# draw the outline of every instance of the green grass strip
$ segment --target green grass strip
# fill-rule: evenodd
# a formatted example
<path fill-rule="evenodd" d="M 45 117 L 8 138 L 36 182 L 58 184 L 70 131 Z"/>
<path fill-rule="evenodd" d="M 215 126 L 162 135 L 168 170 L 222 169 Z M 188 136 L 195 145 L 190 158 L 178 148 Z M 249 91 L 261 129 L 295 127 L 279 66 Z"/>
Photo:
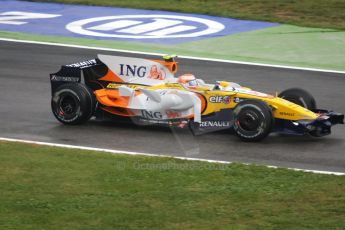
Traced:
<path fill-rule="evenodd" d="M 343 0 L 281 0 L 240 0 L 182 0 L 131 0 L 129 1 L 117 0 L 32 0 L 43 2 L 55 2 L 75 4 L 97 5 L 104 6 L 127 7 L 132 8 L 147 9 L 162 10 L 183 12 L 204 14 L 234 18 L 257 20 L 276 22 L 301 26 L 315 27 L 324 28 L 345 29 L 345 1 Z"/>
<path fill-rule="evenodd" d="M 16 143 L 0 142 L 0 229 L 210 229 L 242 229 L 246 228 L 283 229 L 305 229 L 309 228 L 326 229 L 341 229 L 345 224 L 345 177 L 298 172 L 284 169 L 273 169 L 251 165 L 231 164 L 227 165 L 202 162 L 195 162 L 172 159 L 107 154 L 94 152 Z"/>
<path fill-rule="evenodd" d="M 100 40 L 80 38 L 49 36 L 45 36 L 21 33 L 0 31 L 0 37 L 49 42 L 71 44 L 138 51 L 156 53 L 164 53 L 169 54 L 173 53 L 179 55 L 240 61 L 261 63 L 312 68 L 316 68 L 341 71 L 345 71 L 345 31 L 339 31 L 328 29 L 305 28 L 295 26 L 283 25 L 277 27 L 242 33 L 221 37 L 196 41 L 173 45 L 166 45 L 135 42 Z"/>

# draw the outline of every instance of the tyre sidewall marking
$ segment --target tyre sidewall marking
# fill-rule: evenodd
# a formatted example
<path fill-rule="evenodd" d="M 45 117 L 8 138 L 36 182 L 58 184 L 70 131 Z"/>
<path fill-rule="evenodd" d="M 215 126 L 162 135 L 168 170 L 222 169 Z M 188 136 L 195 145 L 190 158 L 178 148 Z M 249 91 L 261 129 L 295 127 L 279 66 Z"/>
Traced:
<path fill-rule="evenodd" d="M 252 104 L 244 104 L 236 107 L 234 111 L 235 120 L 234 125 L 234 129 L 238 135 L 239 135 L 245 138 L 254 138 L 262 134 L 264 131 L 266 127 L 265 119 L 266 117 L 259 106 Z M 256 113 L 257 111 L 260 116 L 261 114 L 260 118 L 262 118 L 262 122 L 261 120 L 258 130 L 259 131 L 247 131 L 238 126 L 236 117 L 243 109 L 247 109 L 246 108 L 251 109 L 249 108 L 254 108 Z M 253 135 L 247 135 L 244 133 L 253 133 Z"/>
<path fill-rule="evenodd" d="M 53 103 L 55 103 L 54 114 L 60 119 L 65 122 L 72 122 L 74 121 L 83 115 L 83 113 L 80 106 L 81 101 L 79 95 L 74 92 L 73 90 L 65 88 L 60 90 L 55 93 L 53 99 Z M 75 117 L 74 115 L 71 119 L 66 119 L 65 117 L 60 115 L 58 112 L 60 109 L 59 103 L 61 99 L 61 95 L 63 95 L 64 94 L 71 94 L 76 98 L 79 103 L 77 110 L 75 113 Z"/>

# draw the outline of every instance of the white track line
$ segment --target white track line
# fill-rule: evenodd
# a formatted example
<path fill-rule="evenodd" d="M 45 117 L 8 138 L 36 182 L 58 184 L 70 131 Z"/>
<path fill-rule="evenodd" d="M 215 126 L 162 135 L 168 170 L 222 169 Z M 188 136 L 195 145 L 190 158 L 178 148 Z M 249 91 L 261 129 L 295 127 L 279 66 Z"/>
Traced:
<path fill-rule="evenodd" d="M 331 73 L 336 73 L 345 74 L 345 71 L 341 71 L 325 69 L 312 68 L 292 66 L 279 65 L 250 62 L 230 60 L 211 58 L 206 58 L 190 56 L 178 56 L 181 58 L 195 60 L 199 60 L 224 63 L 239 64 L 258 66 L 289 69 L 298 70 L 311 71 Z M 0 38 L 0 41 L 5 41 L 23 43 L 35 44 L 55 46 L 66 47 L 94 50 L 111 51 L 127 53 L 149 55 L 162 56 L 166 54 L 158 53 L 145 52 L 139 51 L 135 51 L 120 49 L 109 48 L 99 47 L 87 46 L 68 44 L 48 42 L 35 41 L 27 40 L 14 39 L 4 38 Z"/>
<path fill-rule="evenodd" d="M 107 149 L 91 147 L 81 146 L 62 144 L 55 143 L 43 142 L 28 140 L 10 138 L 0 137 L 0 141 L 17 142 L 30 144 L 34 144 L 46 146 L 65 148 L 73 149 L 86 150 L 109 153 L 114 154 L 119 154 L 134 155 L 143 156 L 156 157 L 169 158 L 185 160 L 194 161 L 209 162 L 211 163 L 230 164 L 234 162 L 226 161 L 212 160 L 199 158 L 181 157 L 168 155 L 154 154 L 141 152 L 137 152 L 118 150 Z M 313 170 L 294 168 L 286 168 L 295 171 L 300 171 L 313 173 L 320 174 L 327 174 L 331 175 L 344 176 L 345 173 L 341 172 L 337 172 L 317 170 Z M 269 168 L 284 168 L 282 167 L 275 166 L 269 165 L 263 165 Z M 242 163 L 245 165 L 249 165 L 250 164 Z"/>

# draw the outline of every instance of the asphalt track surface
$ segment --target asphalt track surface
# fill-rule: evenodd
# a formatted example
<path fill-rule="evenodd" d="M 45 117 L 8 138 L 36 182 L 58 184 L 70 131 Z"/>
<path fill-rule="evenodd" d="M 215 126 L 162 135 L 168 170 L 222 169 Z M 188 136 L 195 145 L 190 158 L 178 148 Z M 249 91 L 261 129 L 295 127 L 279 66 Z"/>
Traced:
<path fill-rule="evenodd" d="M 149 56 L 73 48 L 10 42 L 0 41 L 0 137 L 16 138 L 39 141 L 130 151 L 230 161 L 261 164 L 317 170 L 323 170 L 345 172 L 345 126 L 340 125 L 333 127 L 332 135 L 321 138 L 286 136 L 273 134 L 260 143 L 244 143 L 228 131 L 216 132 L 194 137 L 188 130 L 175 129 L 146 126 L 137 126 L 104 121 L 91 121 L 81 126 L 66 126 L 59 123 L 52 114 L 50 108 L 50 91 L 49 74 L 58 70 L 62 64 L 68 64 L 93 58 L 99 53 L 105 54 L 154 58 Z M 315 96 L 319 108 L 325 108 L 344 113 L 345 109 L 345 74 L 315 72 L 214 62 L 180 59 L 180 73 L 193 73 L 198 77 L 210 82 L 217 80 L 234 81 L 262 92 L 273 93 L 291 87 L 303 87 L 309 91 Z"/>

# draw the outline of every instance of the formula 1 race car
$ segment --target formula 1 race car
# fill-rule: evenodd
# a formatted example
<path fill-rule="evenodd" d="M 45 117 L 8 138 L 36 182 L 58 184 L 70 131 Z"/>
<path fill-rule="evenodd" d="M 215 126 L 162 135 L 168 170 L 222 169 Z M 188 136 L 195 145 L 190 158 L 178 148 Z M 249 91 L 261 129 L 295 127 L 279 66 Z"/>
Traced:
<path fill-rule="evenodd" d="M 97 118 L 110 117 L 123 121 L 129 121 L 140 125 L 153 124 L 180 127 L 189 127 L 194 135 L 212 131 L 232 128 L 239 138 L 245 141 L 259 141 L 272 132 L 301 135 L 308 134 L 318 137 L 330 134 L 332 125 L 344 123 L 344 115 L 331 111 L 317 109 L 314 98 L 306 91 L 298 88 L 288 89 L 275 96 L 255 91 L 235 83 L 224 81 L 218 81 L 213 84 L 209 84 L 191 74 L 185 74 L 178 77 L 173 77 L 179 68 L 174 56 L 164 56 L 162 60 L 154 60 L 104 55 L 98 55 L 98 58 L 77 63 L 62 66 L 57 73 L 50 74 L 52 93 L 51 105 L 54 116 L 62 123 L 71 125 L 78 124 L 88 121 L 93 115 Z"/>

